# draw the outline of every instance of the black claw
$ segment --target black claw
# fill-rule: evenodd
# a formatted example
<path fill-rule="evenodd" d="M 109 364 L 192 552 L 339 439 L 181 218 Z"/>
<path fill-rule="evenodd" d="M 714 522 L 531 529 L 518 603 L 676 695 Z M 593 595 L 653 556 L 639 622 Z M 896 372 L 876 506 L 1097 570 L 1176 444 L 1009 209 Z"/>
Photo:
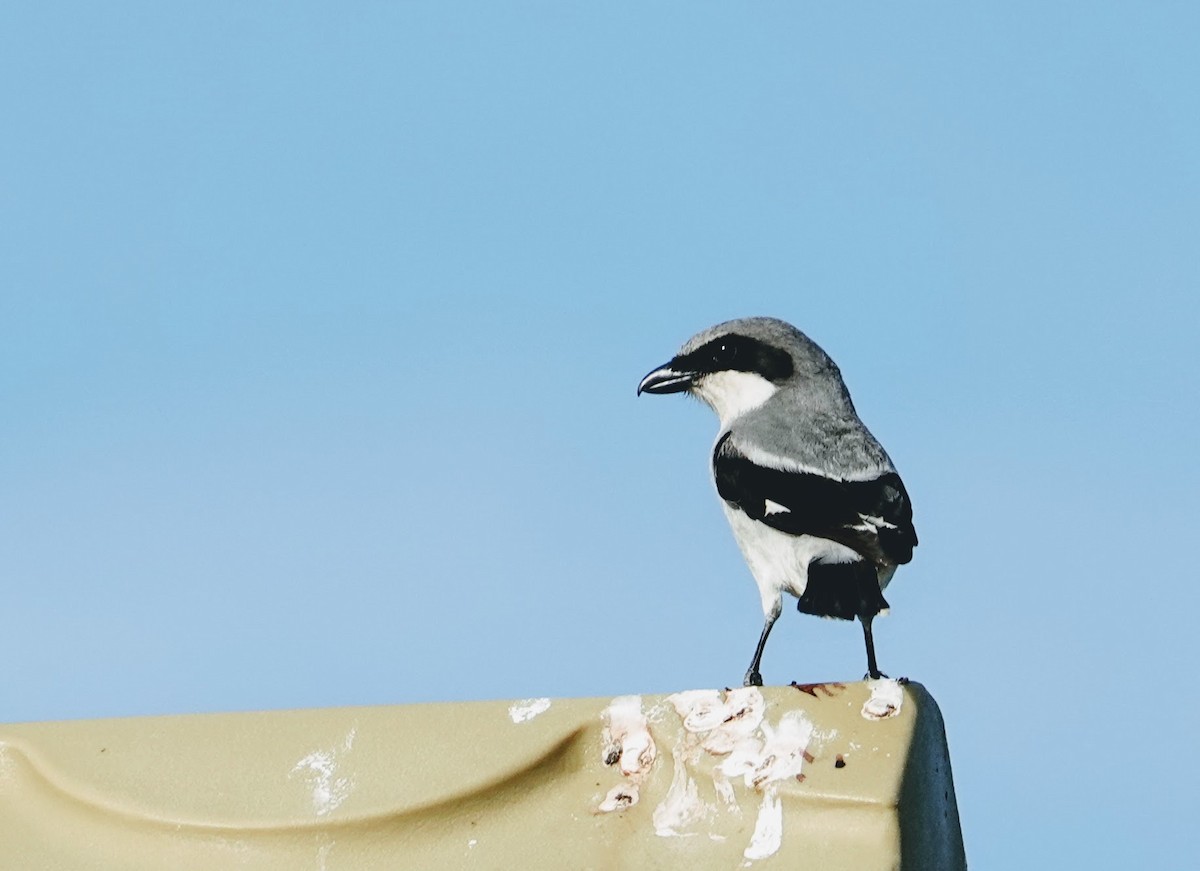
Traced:
<path fill-rule="evenodd" d="M 744 681 L 744 686 L 763 686 L 763 680 L 761 674 L 756 671 L 751 671 L 746 674 Z"/>

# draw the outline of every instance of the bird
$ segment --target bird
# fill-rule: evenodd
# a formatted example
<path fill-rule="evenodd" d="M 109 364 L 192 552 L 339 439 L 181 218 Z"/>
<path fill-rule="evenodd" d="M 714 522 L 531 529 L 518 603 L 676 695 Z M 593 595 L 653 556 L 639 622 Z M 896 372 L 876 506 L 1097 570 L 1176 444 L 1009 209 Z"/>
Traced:
<path fill-rule="evenodd" d="M 768 636 L 781 613 L 784 591 L 796 597 L 799 612 L 861 623 L 866 649 L 868 679 L 886 678 L 877 665 L 872 628 L 874 617 L 889 608 L 883 594 L 899 565 L 909 564 L 918 541 L 908 492 L 888 454 L 859 418 L 838 366 L 821 347 L 793 325 L 775 318 L 747 317 L 718 324 L 691 337 L 670 361 L 648 373 L 639 383 L 636 395 L 686 393 L 703 401 L 717 414 L 720 428 L 711 455 L 711 470 L 723 510 L 760 593 L 765 622 L 743 685 L 762 686 L 761 663 Z"/>

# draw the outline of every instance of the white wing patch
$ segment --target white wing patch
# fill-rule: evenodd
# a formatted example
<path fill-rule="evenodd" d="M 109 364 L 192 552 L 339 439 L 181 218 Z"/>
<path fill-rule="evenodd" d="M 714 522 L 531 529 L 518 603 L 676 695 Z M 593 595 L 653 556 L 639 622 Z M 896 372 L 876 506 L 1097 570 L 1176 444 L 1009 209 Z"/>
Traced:
<path fill-rule="evenodd" d="M 790 513 L 790 509 L 787 507 L 769 499 L 765 499 L 765 515 L 769 516 L 775 514 Z"/>
<path fill-rule="evenodd" d="M 894 524 L 889 522 L 878 516 L 863 514 L 858 514 L 863 523 L 852 527 L 857 530 L 869 532 L 876 531 L 881 528 L 894 529 L 899 528 Z"/>
<path fill-rule="evenodd" d="M 825 477 L 831 477 L 826 473 L 815 467 L 805 465 L 799 462 L 762 449 L 755 445 L 748 444 L 734 435 L 730 439 L 731 445 L 752 463 L 759 466 L 783 471 L 815 474 Z"/>
<path fill-rule="evenodd" d="M 852 472 L 839 475 L 754 444 L 735 433 L 730 438 L 731 445 L 755 465 L 780 471 L 813 474 L 836 481 L 856 482 L 873 480 L 884 474 L 895 470 L 879 462 L 872 462 Z M 729 428 L 723 424 L 723 430 Z"/>

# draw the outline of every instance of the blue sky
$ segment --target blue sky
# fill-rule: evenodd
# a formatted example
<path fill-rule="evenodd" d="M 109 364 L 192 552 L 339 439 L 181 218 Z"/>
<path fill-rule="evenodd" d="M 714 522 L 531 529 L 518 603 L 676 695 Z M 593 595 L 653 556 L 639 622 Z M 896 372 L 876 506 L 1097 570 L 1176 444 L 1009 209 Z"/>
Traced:
<path fill-rule="evenodd" d="M 552 695 L 588 696 L 726 685 L 741 679 L 761 623 L 756 590 L 727 530 L 705 469 L 716 420 L 696 402 L 634 396 L 637 381 L 695 331 L 729 317 L 768 313 L 797 323 L 838 360 L 863 417 L 892 453 L 913 497 L 922 546 L 888 591 L 893 614 L 875 624 L 881 667 L 926 683 L 944 710 L 972 868 L 1186 866 L 1200 765 L 1187 748 L 1200 707 L 1191 671 L 1197 586 L 1193 562 L 1200 262 L 1200 17 L 1190 4 L 887 6 L 775 3 L 63 4 L 7 3 L 0 12 L 0 421 L 0 575 L 6 600 L 0 721 Z M 864 670 L 859 629 L 786 610 L 766 653 L 767 682 L 856 678 Z"/>

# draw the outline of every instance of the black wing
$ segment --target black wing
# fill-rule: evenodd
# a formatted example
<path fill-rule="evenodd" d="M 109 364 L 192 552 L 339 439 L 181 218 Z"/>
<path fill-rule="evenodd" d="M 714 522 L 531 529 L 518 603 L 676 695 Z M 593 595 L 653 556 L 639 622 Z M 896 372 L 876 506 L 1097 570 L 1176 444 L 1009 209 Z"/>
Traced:
<path fill-rule="evenodd" d="M 718 492 L 722 498 L 754 519 L 782 532 L 794 535 L 809 534 L 842 543 L 879 565 L 909 563 L 917 542 L 908 495 L 900 478 L 894 471 L 867 481 L 841 481 L 815 473 L 788 471 L 762 466 L 751 461 L 734 446 L 727 432 L 718 442 L 714 451 L 713 466 Z"/>

